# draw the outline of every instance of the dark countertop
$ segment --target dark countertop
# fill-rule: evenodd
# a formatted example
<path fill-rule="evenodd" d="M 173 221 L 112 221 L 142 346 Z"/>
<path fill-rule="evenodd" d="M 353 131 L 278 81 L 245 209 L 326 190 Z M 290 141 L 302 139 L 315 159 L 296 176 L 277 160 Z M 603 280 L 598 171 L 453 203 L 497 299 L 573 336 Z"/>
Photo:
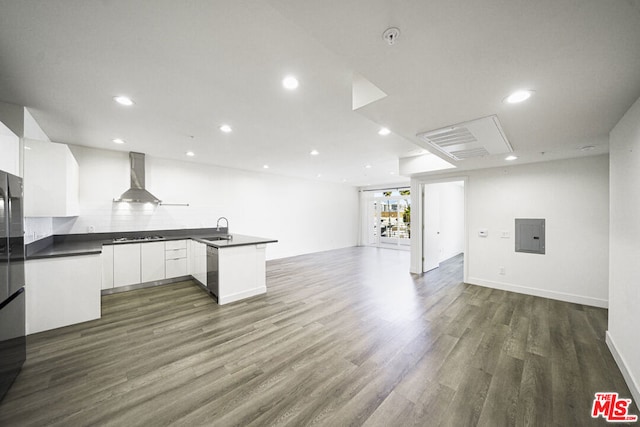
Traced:
<path fill-rule="evenodd" d="M 204 239 L 200 237 L 191 237 L 192 239 L 216 248 L 224 248 L 242 246 L 260 244 L 272 243 L 276 243 L 278 241 L 276 239 L 264 238 L 260 237 L 250 236 L 235 234 L 230 234 L 231 238 L 228 240 L 217 240 L 213 241 Z"/>
<path fill-rule="evenodd" d="M 227 229 L 223 228 L 219 229 L 208 229 L 161 230 L 140 232 L 104 233 L 86 234 L 64 235 L 51 236 L 26 245 L 26 260 L 61 257 L 101 254 L 103 245 L 115 245 L 161 241 L 192 239 L 220 249 L 224 248 L 259 244 L 276 243 L 276 239 L 234 234 L 227 234 Z M 149 240 L 122 242 L 114 242 L 113 239 L 119 237 L 148 236 L 159 236 L 163 236 L 163 240 Z M 205 237 L 231 236 L 230 240 L 206 240 Z"/>

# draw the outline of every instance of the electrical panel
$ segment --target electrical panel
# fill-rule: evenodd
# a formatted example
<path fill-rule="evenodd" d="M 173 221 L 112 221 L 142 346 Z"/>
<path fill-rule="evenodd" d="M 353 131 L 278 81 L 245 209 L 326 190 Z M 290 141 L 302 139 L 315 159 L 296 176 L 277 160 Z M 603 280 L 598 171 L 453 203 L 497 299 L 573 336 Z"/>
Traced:
<path fill-rule="evenodd" d="M 545 219 L 529 219 L 515 218 L 515 251 L 519 252 L 541 254 L 545 254 Z"/>

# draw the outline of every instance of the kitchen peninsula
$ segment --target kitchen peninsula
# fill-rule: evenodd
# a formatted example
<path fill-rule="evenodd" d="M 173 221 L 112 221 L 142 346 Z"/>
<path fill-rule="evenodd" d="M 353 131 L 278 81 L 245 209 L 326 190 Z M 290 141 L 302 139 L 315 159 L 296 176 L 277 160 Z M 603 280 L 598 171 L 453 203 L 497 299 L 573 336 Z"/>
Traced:
<path fill-rule="evenodd" d="M 214 296 L 218 304 L 223 305 L 266 292 L 266 244 L 278 242 L 274 239 L 228 233 L 227 228 L 216 228 L 80 234 L 50 236 L 26 246 L 26 267 L 28 280 L 27 305 L 27 333 L 33 333 L 100 318 L 100 295 L 193 279 Z"/>

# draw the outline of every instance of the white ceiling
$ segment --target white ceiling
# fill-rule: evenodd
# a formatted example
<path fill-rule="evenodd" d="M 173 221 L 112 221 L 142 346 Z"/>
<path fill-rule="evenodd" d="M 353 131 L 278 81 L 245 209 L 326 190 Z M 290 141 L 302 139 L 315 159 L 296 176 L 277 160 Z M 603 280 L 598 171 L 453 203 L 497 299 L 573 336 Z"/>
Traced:
<path fill-rule="evenodd" d="M 477 1 L 451 0 L 346 0 L 196 1 L 0 0 L 0 101 L 26 106 L 53 141 L 124 151 L 141 151 L 148 155 L 286 175 L 361 186 L 398 182 L 398 158 L 418 154 L 422 144 L 416 133 L 495 114 L 521 162 L 597 154 L 608 151 L 608 133 L 640 94 L 640 8 L 636 0 Z M 351 106 L 353 73 L 365 77 L 389 96 L 352 112 Z M 501 100 L 518 87 L 536 90 L 535 96 L 523 104 L 507 105 Z M 501 155 L 456 162 L 461 169 L 502 165 Z M 380 34 L 389 26 L 400 27 L 401 35 L 394 47 L 384 43 Z M 297 91 L 285 91 L 280 84 L 286 74 L 296 74 L 301 84 Z M 126 93 L 137 103 L 128 109 L 114 103 L 112 97 Z M 377 135 L 381 124 L 393 130 L 390 136 Z M 225 135 L 217 128 L 225 122 L 235 129 Z M 117 136 L 128 141 L 119 147 L 110 141 Z M 585 145 L 597 146 L 588 153 L 578 150 Z M 189 149 L 197 154 L 191 159 L 184 155 Z M 321 152 L 319 156 L 308 155 L 313 148 Z"/>

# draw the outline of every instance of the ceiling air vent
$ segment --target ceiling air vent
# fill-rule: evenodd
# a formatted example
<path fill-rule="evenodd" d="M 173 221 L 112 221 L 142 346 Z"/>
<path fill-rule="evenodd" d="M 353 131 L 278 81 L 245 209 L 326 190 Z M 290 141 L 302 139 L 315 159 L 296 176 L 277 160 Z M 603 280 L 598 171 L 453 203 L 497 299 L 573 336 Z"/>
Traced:
<path fill-rule="evenodd" d="M 462 160 L 470 158 L 482 157 L 495 154 L 501 154 L 514 152 L 504 133 L 496 115 L 490 116 L 442 128 L 417 134 L 417 137 L 424 141 L 429 146 L 455 160 Z"/>

